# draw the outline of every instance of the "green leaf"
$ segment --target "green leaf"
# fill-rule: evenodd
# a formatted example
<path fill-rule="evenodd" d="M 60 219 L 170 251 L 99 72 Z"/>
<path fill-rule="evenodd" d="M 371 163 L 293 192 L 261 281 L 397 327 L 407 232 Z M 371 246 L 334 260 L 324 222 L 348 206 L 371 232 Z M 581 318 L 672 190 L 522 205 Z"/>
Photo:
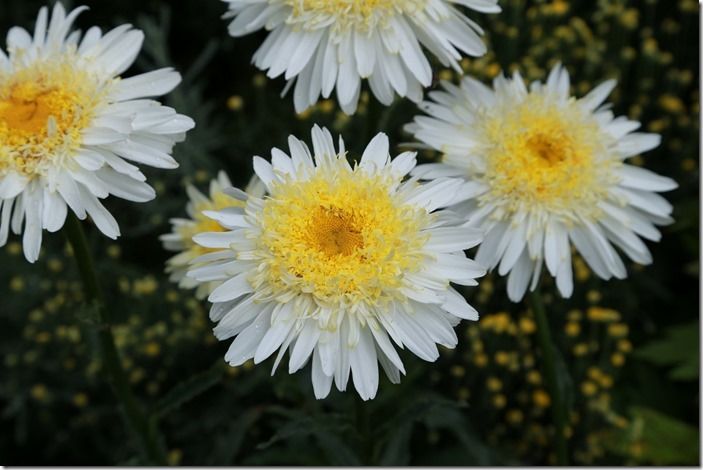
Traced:
<path fill-rule="evenodd" d="M 294 419 L 289 421 L 282 425 L 277 431 L 269 440 L 257 445 L 257 449 L 264 450 L 279 442 L 287 440 L 294 437 L 310 436 L 313 432 L 313 428 L 316 424 L 312 418 L 308 417 L 302 417 L 304 418 Z"/>
<path fill-rule="evenodd" d="M 325 454 L 332 466 L 360 466 L 362 463 L 359 458 L 351 448 L 341 439 L 336 435 L 328 431 L 316 430 L 314 434 L 318 444 Z"/>
<path fill-rule="evenodd" d="M 395 430 L 390 437 L 382 454 L 379 460 L 379 466 L 407 466 L 410 462 L 410 444 L 413 428 L 412 424 L 406 423 Z"/>
<path fill-rule="evenodd" d="M 669 374 L 670 378 L 674 380 L 697 380 L 699 372 L 699 332 L 698 321 L 688 324 L 678 325 L 667 330 L 665 338 L 653 341 L 639 348 L 634 352 L 635 356 L 661 366 L 673 367 Z"/>
<path fill-rule="evenodd" d="M 233 465 L 248 432 L 252 425 L 256 423 L 263 413 L 260 409 L 256 408 L 242 414 L 233 421 L 222 435 L 218 437 L 212 452 L 211 457 L 212 461 L 211 465 L 217 465 L 224 466 Z"/>
<path fill-rule="evenodd" d="M 86 325 L 93 326 L 97 326 L 101 324 L 100 317 L 100 310 L 101 306 L 98 301 L 92 301 L 84 303 L 79 307 L 75 311 L 75 317 L 78 322 Z"/>
<path fill-rule="evenodd" d="M 655 410 L 644 407 L 632 407 L 630 411 L 632 418 L 631 425 L 626 429 L 614 431 L 604 442 L 611 451 L 632 458 L 641 463 L 650 463 L 656 465 L 696 465 L 699 460 L 699 434 L 698 429 L 686 423 Z"/>
<path fill-rule="evenodd" d="M 462 446 L 464 451 L 468 454 L 468 459 L 473 465 L 482 466 L 487 466 L 494 462 L 491 449 L 482 442 L 476 435 L 463 414 L 459 404 L 442 398 L 435 403 L 432 410 L 424 417 L 423 422 L 431 429 L 444 430 L 455 436 Z"/>
<path fill-rule="evenodd" d="M 177 385 L 166 394 L 156 405 L 153 413 L 158 418 L 162 417 L 203 393 L 220 382 L 224 371 L 224 364 L 218 360 L 211 368 L 201 373 L 194 375 L 185 381 Z"/>
<path fill-rule="evenodd" d="M 361 465 L 361 461 L 352 449 L 339 436 L 349 429 L 348 420 L 329 415 L 316 419 L 310 416 L 306 416 L 301 413 L 286 413 L 291 419 L 281 426 L 275 434 L 269 440 L 258 445 L 257 449 L 264 450 L 279 442 L 306 437 L 312 438 L 321 449 L 330 464 L 345 466 Z M 299 416 L 294 418 L 295 414 Z"/>
<path fill-rule="evenodd" d="M 433 430 L 443 430 L 453 435 L 461 445 L 464 452 L 469 460 L 476 465 L 488 465 L 504 461 L 493 450 L 483 443 L 467 421 L 464 411 L 465 406 L 437 395 L 427 394 L 416 398 L 406 406 L 395 416 L 387 421 L 379 430 L 380 436 L 387 436 L 383 453 L 383 458 L 388 459 L 387 465 L 400 465 L 402 461 L 409 461 L 411 457 L 409 445 L 406 446 L 403 440 L 406 436 L 397 436 L 400 430 L 411 434 L 416 424 L 421 423 Z M 396 462 L 391 462 L 389 458 L 397 458 Z M 408 428 L 407 432 L 404 428 Z"/>

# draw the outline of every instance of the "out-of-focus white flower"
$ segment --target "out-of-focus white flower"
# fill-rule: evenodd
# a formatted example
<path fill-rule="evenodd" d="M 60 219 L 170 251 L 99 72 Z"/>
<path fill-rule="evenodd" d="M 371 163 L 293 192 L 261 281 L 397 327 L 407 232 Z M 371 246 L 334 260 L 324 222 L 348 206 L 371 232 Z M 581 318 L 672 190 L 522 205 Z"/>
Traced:
<path fill-rule="evenodd" d="M 573 289 L 571 251 L 572 244 L 596 274 L 604 279 L 626 277 L 626 269 L 613 244 L 636 262 L 647 265 L 653 259 L 642 238 L 658 242 L 661 233 L 654 226 L 670 224 L 672 207 L 659 193 L 678 187 L 673 180 L 624 162 L 628 158 L 657 147 L 660 142 L 660 135 L 634 132 L 641 124 L 623 117 L 615 117 L 609 106 L 602 104 L 616 84 L 613 80 L 606 81 L 579 100 L 569 95 L 569 74 L 558 64 L 552 70 L 546 83 L 534 82 L 529 90 L 517 72 L 512 79 L 496 77 L 493 90 L 467 77 L 459 87 L 444 82 L 445 91 L 435 92 L 419 107 L 430 116 L 419 116 L 407 128 L 420 142 L 442 153 L 442 163 L 419 165 L 413 174 L 426 179 L 464 176 L 473 187 L 472 198 L 454 209 L 467 217 L 468 225 L 483 229 L 485 238 L 476 255 L 477 262 L 508 276 L 508 295 L 514 301 L 520 301 L 529 286 L 535 289 L 544 261 L 562 296 L 569 297 Z"/>
<path fill-rule="evenodd" d="M 341 138 L 337 150 L 328 131 L 315 127 L 312 132 L 313 151 L 295 137 L 289 138 L 290 156 L 275 148 L 272 152 L 272 163 L 255 156 L 253 168 L 268 190 L 265 199 L 234 190 L 224 192 L 243 201 L 244 205 L 204 213 L 221 223 L 229 231 L 198 234 L 193 239 L 203 247 L 220 250 L 194 260 L 201 265 L 188 273 L 197 280 L 222 282 L 210 295 L 212 320 L 219 322 L 214 331 L 219 340 L 236 336 L 225 358 L 233 367 L 252 359 L 259 364 L 278 350 L 274 372 L 286 351 L 290 351 L 289 373 L 299 370 L 312 358 L 312 381 L 317 398 L 328 395 L 333 379 L 339 390 L 346 390 L 350 370 L 357 391 L 363 399 L 374 398 L 379 383 L 378 362 L 392 381 L 397 383 L 405 369 L 391 341 L 430 362 L 438 358 L 437 343 L 452 348 L 458 343 L 453 327 L 462 319 L 477 320 L 478 314 L 450 284 L 475 285 L 475 279 L 486 272 L 462 252 L 480 242 L 479 231 L 462 226 L 454 213 L 440 209 L 462 199 L 467 185 L 460 179 L 440 179 L 428 184 L 402 180 L 415 166 L 415 153 L 404 153 L 390 160 L 388 138 L 380 133 L 367 147 L 357 167 L 349 165 Z"/>
<path fill-rule="evenodd" d="M 19 27 L 12 28 L 7 35 L 7 53 L 0 51 L 0 246 L 6 244 L 9 229 L 18 234 L 23 233 L 24 255 L 31 263 L 38 258 L 43 229 L 53 232 L 62 228 L 69 208 L 81 219 L 89 215 L 101 231 L 112 239 L 119 235 L 118 223 L 99 201 L 110 195 L 137 202 L 149 201 L 155 197 L 154 190 L 145 183 L 145 176 L 129 161 L 161 168 L 176 168 L 177 164 L 170 155 L 173 145 L 184 138 L 185 132 L 195 126 L 191 119 L 147 98 L 169 93 L 180 81 L 180 75 L 171 69 L 163 69 L 123 79 L 118 78 L 134 61 L 141 47 L 144 35 L 127 24 L 103 34 L 98 27 L 92 27 L 83 36 L 77 31 L 71 32 L 72 22 L 86 7 L 77 8 L 67 15 L 61 3 L 56 3 L 50 18 L 46 7 L 40 10 L 33 35 Z"/>
<path fill-rule="evenodd" d="M 422 89 L 432 83 L 432 69 L 423 49 L 427 49 L 445 66 L 461 71 L 459 63 L 463 53 L 472 56 L 481 56 L 487 50 L 480 36 L 484 31 L 461 11 L 461 7 L 485 13 L 500 12 L 497 0 L 225 0 L 230 6 L 225 18 L 234 18 L 229 27 L 230 36 L 239 37 L 264 28 L 271 32 L 254 57 L 254 64 L 273 78 L 284 75 L 290 86 L 295 82 L 294 100 L 296 110 L 300 112 L 315 104 L 321 95 L 327 99 L 336 88 L 339 104 L 345 113 L 353 114 L 356 109 L 363 79 L 367 79 L 373 93 L 380 102 L 389 106 L 396 94 L 417 101 L 422 99 Z"/>
<path fill-rule="evenodd" d="M 194 186 L 189 184 L 186 189 L 189 200 L 186 207 L 186 211 L 189 218 L 175 218 L 171 220 L 173 232 L 160 236 L 166 250 L 179 252 L 167 261 L 166 271 L 171 274 L 170 279 L 184 289 L 196 288 L 196 297 L 202 299 L 211 293 L 220 283 L 215 281 L 201 283 L 192 278 L 186 276 L 186 272 L 194 267 L 193 260 L 214 250 L 202 247 L 193 241 L 193 236 L 199 233 L 222 231 L 226 230 L 219 223 L 204 215 L 202 211 L 215 211 L 231 207 L 243 207 L 244 203 L 240 200 L 227 195 L 224 190 L 233 186 L 225 171 L 221 171 L 216 178 L 210 182 L 208 196 L 204 195 Z M 254 176 L 249 183 L 246 189 L 246 193 L 258 197 L 262 197 L 265 189 L 258 177 Z"/>

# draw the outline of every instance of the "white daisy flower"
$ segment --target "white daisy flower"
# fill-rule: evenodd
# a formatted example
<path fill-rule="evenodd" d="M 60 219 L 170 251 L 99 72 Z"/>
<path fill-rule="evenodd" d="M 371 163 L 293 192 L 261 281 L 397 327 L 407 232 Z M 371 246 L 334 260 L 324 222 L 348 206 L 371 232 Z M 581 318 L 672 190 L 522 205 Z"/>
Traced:
<path fill-rule="evenodd" d="M 200 281 L 224 282 L 210 294 L 212 320 L 219 322 L 213 332 L 221 340 L 236 336 L 224 359 L 235 367 L 252 358 L 258 364 L 279 350 L 273 368 L 274 372 L 286 351 L 290 351 L 289 373 L 297 372 L 312 356 L 312 380 L 316 398 L 328 396 L 333 379 L 338 389 L 345 391 L 350 371 L 358 394 L 365 400 L 375 397 L 378 385 L 378 362 L 394 384 L 405 370 L 392 341 L 430 362 L 438 358 L 437 344 L 452 348 L 458 343 L 453 327 L 462 319 L 477 320 L 478 314 L 450 284 L 473 285 L 486 271 L 464 255 L 462 251 L 478 244 L 481 234 L 475 229 L 460 226 L 455 213 L 440 209 L 461 199 L 467 185 L 459 179 L 442 178 L 423 186 L 415 180 L 401 181 L 415 166 L 415 153 L 405 153 L 390 161 L 388 136 L 380 133 L 366 148 L 358 166 L 349 166 L 341 137 L 337 151 L 329 131 L 315 127 L 312 132 L 313 153 L 304 143 L 291 136 L 289 142 L 291 157 L 276 148 L 272 152 L 272 164 L 256 156 L 253 168 L 268 190 L 265 199 L 232 189 L 225 192 L 245 202 L 245 206 L 204 213 L 217 220 L 230 231 L 198 234 L 193 239 L 203 247 L 221 250 L 195 260 L 205 265 L 188 273 Z"/>
<path fill-rule="evenodd" d="M 520 301 L 529 286 L 534 291 L 544 261 L 562 296 L 569 297 L 573 289 L 571 254 L 571 243 L 598 276 L 605 279 L 626 277 L 626 269 L 613 244 L 638 264 L 652 263 L 651 254 L 641 238 L 658 241 L 661 235 L 654 225 L 671 224 L 672 206 L 656 192 L 668 191 L 678 187 L 673 180 L 625 163 L 626 159 L 657 147 L 660 142 L 660 135 L 634 132 L 641 123 L 614 115 L 604 101 L 617 83 L 612 80 L 606 81 L 579 100 L 569 96 L 569 74 L 558 64 L 552 70 L 546 83 L 532 82 L 529 91 L 518 73 L 511 79 L 497 77 L 492 90 L 475 80 L 466 77 L 460 87 L 444 82 L 445 91 L 431 93 L 431 100 L 419 106 L 430 116 L 419 116 L 406 128 L 421 142 L 443 154 L 441 163 L 418 166 L 414 174 L 426 179 L 463 176 L 474 187 L 471 199 L 461 205 L 469 225 L 484 230 L 485 240 L 476 254 L 476 261 L 508 277 L 508 293 L 511 300 Z"/>
<path fill-rule="evenodd" d="M 9 229 L 18 234 L 23 233 L 24 255 L 31 263 L 38 258 L 44 228 L 52 233 L 62 228 L 69 208 L 81 219 L 89 215 L 101 231 L 112 239 L 119 235 L 118 223 L 99 201 L 111 194 L 130 201 L 143 202 L 155 198 L 154 190 L 145 183 L 145 176 L 127 160 L 161 168 L 176 168 L 177 164 L 170 155 L 174 143 L 183 140 L 185 132 L 195 126 L 191 119 L 146 98 L 168 93 L 180 82 L 180 74 L 170 69 L 163 69 L 125 79 L 118 78 L 134 61 L 141 47 L 144 34 L 128 25 L 120 26 L 103 35 L 98 27 L 91 27 L 82 38 L 79 31 L 70 32 L 73 21 L 86 7 L 77 8 L 67 15 L 61 4 L 57 2 L 49 19 L 46 7 L 39 11 L 33 36 L 21 27 L 12 27 L 7 36 L 7 54 L 0 50 L 0 247 L 6 243 Z"/>
<path fill-rule="evenodd" d="M 390 106 L 396 94 L 417 101 L 422 100 L 422 89 L 432 83 L 432 70 L 422 46 L 429 51 L 446 67 L 450 66 L 461 72 L 459 62 L 463 53 L 472 56 L 482 56 L 487 50 L 481 39 L 482 29 L 462 12 L 459 6 L 485 13 L 500 12 L 497 0 L 223 0 L 230 4 L 225 18 L 234 18 L 229 27 L 229 34 L 236 38 L 264 28 L 271 32 L 254 57 L 254 64 L 272 78 L 284 75 L 290 87 L 295 81 L 294 100 L 296 111 L 301 112 L 318 101 L 320 94 L 327 99 L 336 87 L 338 101 L 344 112 L 351 115 L 355 112 L 360 93 L 362 79 L 368 79 L 371 90 L 380 102 Z"/>
<path fill-rule="evenodd" d="M 224 189 L 232 187 L 232 183 L 226 173 L 221 171 L 216 178 L 211 181 L 209 187 L 209 196 L 204 195 L 192 184 L 187 185 L 186 190 L 189 200 L 186 207 L 186 211 L 189 218 L 171 218 L 172 232 L 160 237 L 166 250 L 179 252 L 167 261 L 166 273 L 170 273 L 170 280 L 177 283 L 181 289 L 196 289 L 196 297 L 202 299 L 208 296 L 220 283 L 215 281 L 201 283 L 185 275 L 193 266 L 193 260 L 214 250 L 202 247 L 193 241 L 193 235 L 205 232 L 218 232 L 226 230 L 218 222 L 204 215 L 202 211 L 216 211 L 231 207 L 244 207 L 244 202 L 225 193 Z M 258 177 L 254 176 L 249 183 L 245 191 L 253 196 L 260 197 L 264 195 L 265 189 Z"/>

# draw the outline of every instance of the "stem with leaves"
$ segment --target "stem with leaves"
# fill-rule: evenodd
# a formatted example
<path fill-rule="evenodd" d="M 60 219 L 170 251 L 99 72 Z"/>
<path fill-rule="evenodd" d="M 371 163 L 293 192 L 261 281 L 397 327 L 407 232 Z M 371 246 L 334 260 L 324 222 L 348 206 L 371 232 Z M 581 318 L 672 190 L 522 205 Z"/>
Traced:
<path fill-rule="evenodd" d="M 555 355 L 555 349 L 543 302 L 539 291 L 535 290 L 529 294 L 529 302 L 537 324 L 537 334 L 542 356 L 543 373 L 545 377 L 551 401 L 551 411 L 555 434 L 557 464 L 561 466 L 568 465 L 568 456 L 565 432 L 566 415 L 565 410 L 565 400 L 557 379 L 557 375 Z"/>
<path fill-rule="evenodd" d="M 65 226 L 65 234 L 72 247 L 73 251 L 83 284 L 86 303 L 94 309 L 97 321 L 97 335 L 101 359 L 102 369 L 123 409 L 128 428 L 139 442 L 143 456 L 150 465 L 167 465 L 166 454 L 157 427 L 156 420 L 147 414 L 132 392 L 117 349 L 115 343 L 111 325 L 111 320 L 94 266 L 93 261 L 81 223 L 73 213 L 69 212 Z"/>

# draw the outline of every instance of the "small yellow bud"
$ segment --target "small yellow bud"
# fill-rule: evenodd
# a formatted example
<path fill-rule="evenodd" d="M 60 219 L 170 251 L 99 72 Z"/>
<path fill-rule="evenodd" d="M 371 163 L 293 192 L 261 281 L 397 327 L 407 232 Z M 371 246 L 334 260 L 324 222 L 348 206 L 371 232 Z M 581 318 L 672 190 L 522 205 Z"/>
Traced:
<path fill-rule="evenodd" d="M 540 389 L 533 391 L 532 398 L 535 405 L 541 408 L 548 408 L 551 402 L 551 399 L 548 393 L 545 390 Z"/>
<path fill-rule="evenodd" d="M 596 384 L 590 381 L 584 381 L 581 385 L 581 391 L 585 396 L 589 396 L 589 397 L 594 395 L 597 393 L 598 389 Z"/>
<path fill-rule="evenodd" d="M 444 69 L 439 72 L 438 77 L 439 75 L 440 80 L 451 81 L 453 78 L 453 71 L 448 69 Z"/>
<path fill-rule="evenodd" d="M 485 354 L 481 353 L 480 354 L 476 354 L 473 359 L 473 361 L 476 366 L 481 368 L 486 366 L 488 362 L 488 358 Z"/>
<path fill-rule="evenodd" d="M 49 392 L 47 388 L 44 384 L 36 384 L 31 388 L 30 393 L 33 398 L 38 401 L 41 402 L 48 400 L 49 396 Z"/>
<path fill-rule="evenodd" d="M 85 407 L 88 403 L 88 396 L 84 393 L 80 392 L 75 394 L 72 398 L 72 402 L 76 407 L 81 408 Z"/>
<path fill-rule="evenodd" d="M 450 374 L 456 378 L 460 378 L 464 377 L 466 371 L 464 367 L 459 365 L 455 365 L 450 368 Z"/>
<path fill-rule="evenodd" d="M 155 342 L 151 342 L 147 343 L 144 348 L 144 351 L 145 355 L 152 357 L 158 356 L 160 353 L 160 348 L 161 350 L 159 343 Z"/>
<path fill-rule="evenodd" d="M 227 99 L 226 105 L 229 110 L 234 111 L 240 111 L 244 106 L 244 100 L 241 96 L 237 95 L 233 95 Z"/>
<path fill-rule="evenodd" d="M 617 342 L 617 346 L 618 350 L 624 353 L 628 353 L 632 351 L 632 344 L 629 340 L 625 339 L 622 339 Z"/>
<path fill-rule="evenodd" d="M 522 411 L 518 409 L 511 409 L 513 410 L 509 410 L 506 414 L 506 419 L 508 423 L 515 425 L 521 424 L 524 418 L 524 415 Z"/>
<path fill-rule="evenodd" d="M 615 337 L 624 337 L 628 335 L 628 326 L 623 323 L 615 323 L 608 326 L 608 335 Z"/>
<path fill-rule="evenodd" d="M 588 352 L 588 345 L 585 343 L 579 343 L 574 346 L 572 351 L 575 356 L 580 357 L 585 356 Z"/>
<path fill-rule="evenodd" d="M 9 286 L 12 291 L 17 292 L 24 290 L 25 284 L 24 279 L 18 276 L 15 276 L 11 278 Z"/>
<path fill-rule="evenodd" d="M 489 377 L 486 382 L 487 388 L 491 391 L 496 392 L 501 390 L 503 385 L 499 378 L 493 377 Z"/>
<path fill-rule="evenodd" d="M 528 383 L 535 385 L 539 385 L 541 382 L 541 375 L 538 371 L 534 370 L 530 370 L 527 375 L 527 379 Z"/>
<path fill-rule="evenodd" d="M 522 333 L 527 334 L 531 334 L 535 332 L 536 330 L 536 326 L 535 322 L 531 319 L 526 317 L 522 317 L 519 321 L 519 328 Z"/>
<path fill-rule="evenodd" d="M 620 367 L 624 365 L 625 363 L 625 357 L 623 354 L 619 353 L 615 353 L 611 355 L 611 363 L 616 367 Z"/>
<path fill-rule="evenodd" d="M 567 336 L 574 337 L 579 335 L 581 330 L 581 327 L 579 323 L 573 322 L 568 322 L 565 327 L 565 332 Z"/>
<path fill-rule="evenodd" d="M 253 85 L 258 88 L 263 88 L 266 84 L 267 80 L 265 75 L 261 73 L 257 73 L 253 78 Z"/>

